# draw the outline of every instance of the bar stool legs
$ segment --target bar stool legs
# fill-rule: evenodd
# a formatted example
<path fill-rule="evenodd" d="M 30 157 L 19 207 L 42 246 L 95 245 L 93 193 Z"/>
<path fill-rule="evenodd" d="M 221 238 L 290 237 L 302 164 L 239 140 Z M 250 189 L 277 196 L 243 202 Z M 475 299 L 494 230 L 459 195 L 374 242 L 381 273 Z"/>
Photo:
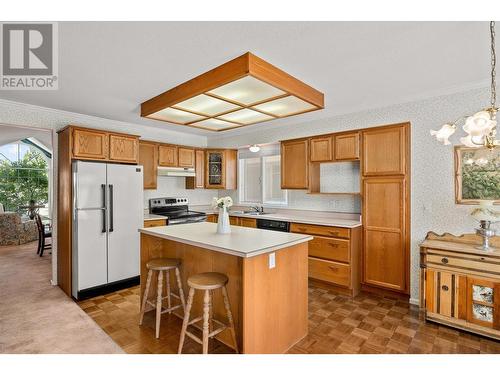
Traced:
<path fill-rule="evenodd" d="M 229 327 L 233 342 L 234 348 L 236 351 L 237 354 L 238 352 L 238 347 L 236 339 L 236 335 L 235 330 L 234 323 L 230 306 L 229 298 L 228 296 L 226 286 L 222 287 L 222 292 L 225 306 L 228 320 L 229 324 Z"/>
<path fill-rule="evenodd" d="M 148 304 L 156 309 L 155 337 L 159 338 L 161 318 L 161 314 L 166 313 L 171 314 L 173 310 L 182 307 L 185 312 L 186 307 L 179 268 L 181 262 L 177 259 L 161 258 L 153 259 L 147 263 L 148 273 L 146 285 L 141 306 L 139 325 L 142 325 L 145 311 Z M 153 272 L 158 272 L 157 281 L 156 305 L 148 300 Z M 172 293 L 170 285 L 170 270 L 175 270 L 175 276 L 177 280 L 178 290 L 178 295 Z M 172 296 L 180 300 L 180 304 L 173 306 L 171 300 Z M 164 273 L 165 271 L 166 297 L 163 296 L 163 291 Z M 163 301 L 167 298 L 167 309 L 163 308 Z"/>
<path fill-rule="evenodd" d="M 149 270 L 148 272 L 146 285 L 142 302 L 141 307 L 140 318 L 139 325 L 142 325 L 146 306 L 147 302 L 147 297 L 149 294 L 149 290 L 150 288 L 153 271 Z"/>
<path fill-rule="evenodd" d="M 227 276 L 219 273 L 210 272 L 192 276 L 188 278 L 189 292 L 179 343 L 178 354 L 182 353 L 185 336 L 188 336 L 196 342 L 202 345 L 203 354 L 207 354 L 209 340 L 217 335 L 227 328 L 230 332 L 233 343 L 233 348 L 238 354 L 238 348 L 233 318 L 226 287 L 228 280 Z M 228 320 L 228 325 L 225 324 L 213 318 L 213 303 L 212 292 L 216 289 L 221 289 Z M 190 313 L 192 306 L 195 290 L 200 290 L 204 291 L 203 302 L 203 313 L 201 317 L 195 318 L 190 321 Z M 187 327 L 202 320 L 202 339 L 187 331 Z M 211 330 L 212 323 L 216 323 L 220 327 Z"/>
<path fill-rule="evenodd" d="M 158 275 L 157 291 L 156 312 L 156 338 L 159 338 L 160 325 L 162 308 L 162 299 L 163 277 L 163 272 L 159 270 Z"/>
<path fill-rule="evenodd" d="M 178 354 L 181 354 L 185 338 L 187 327 L 189 323 L 190 313 L 193 301 L 195 291 L 192 287 L 189 290 L 188 298 L 186 306 L 185 311 L 182 328 L 181 331 L 180 339 L 179 343 Z"/>

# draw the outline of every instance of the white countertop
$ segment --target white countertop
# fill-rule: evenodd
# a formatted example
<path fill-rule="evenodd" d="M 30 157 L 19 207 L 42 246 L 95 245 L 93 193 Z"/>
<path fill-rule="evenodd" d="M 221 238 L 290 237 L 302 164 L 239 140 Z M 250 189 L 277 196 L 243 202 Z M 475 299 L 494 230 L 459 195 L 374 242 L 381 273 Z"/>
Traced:
<path fill-rule="evenodd" d="M 146 213 L 144 213 L 144 221 L 157 220 L 166 220 L 167 218 L 167 217 L 159 215 L 152 214 Z"/>
<path fill-rule="evenodd" d="M 215 251 L 246 258 L 271 252 L 312 240 L 312 236 L 299 234 L 258 229 L 235 226 L 231 226 L 232 233 L 228 234 L 216 234 L 216 228 L 217 224 L 205 222 L 179 225 L 138 229 L 141 233 L 204 248 Z"/>
<path fill-rule="evenodd" d="M 277 212 L 270 212 L 263 215 L 256 215 L 240 213 L 236 213 L 229 210 L 229 216 L 257 218 L 272 220 L 278 220 L 297 223 L 340 227 L 349 228 L 354 228 L 362 225 L 360 221 L 344 217 L 339 217 L 340 215 L 336 213 L 323 212 L 300 210 L 281 210 Z M 208 214 L 218 214 L 218 211 L 210 208 L 193 207 L 193 210 L 204 212 Z M 348 217 L 350 215 L 344 215 Z"/>

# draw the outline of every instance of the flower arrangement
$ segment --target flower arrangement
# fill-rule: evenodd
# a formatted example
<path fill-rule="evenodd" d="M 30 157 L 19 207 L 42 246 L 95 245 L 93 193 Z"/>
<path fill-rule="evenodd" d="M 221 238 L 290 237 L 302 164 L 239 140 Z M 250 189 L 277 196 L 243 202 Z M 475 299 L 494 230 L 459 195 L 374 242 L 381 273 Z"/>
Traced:
<path fill-rule="evenodd" d="M 225 196 L 227 197 L 218 198 L 214 197 L 212 201 L 212 207 L 214 208 L 218 207 L 219 208 L 226 208 L 226 209 L 232 206 L 233 205 L 233 201 L 231 197 L 229 196 Z"/>

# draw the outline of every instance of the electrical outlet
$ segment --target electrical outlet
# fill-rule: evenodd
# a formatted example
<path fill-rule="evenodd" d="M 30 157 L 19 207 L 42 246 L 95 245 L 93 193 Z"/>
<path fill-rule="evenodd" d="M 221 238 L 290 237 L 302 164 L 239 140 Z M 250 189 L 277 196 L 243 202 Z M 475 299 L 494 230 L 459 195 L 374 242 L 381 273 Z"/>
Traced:
<path fill-rule="evenodd" d="M 276 263 L 275 254 L 274 252 L 269 254 L 269 269 L 272 269 L 276 267 Z"/>

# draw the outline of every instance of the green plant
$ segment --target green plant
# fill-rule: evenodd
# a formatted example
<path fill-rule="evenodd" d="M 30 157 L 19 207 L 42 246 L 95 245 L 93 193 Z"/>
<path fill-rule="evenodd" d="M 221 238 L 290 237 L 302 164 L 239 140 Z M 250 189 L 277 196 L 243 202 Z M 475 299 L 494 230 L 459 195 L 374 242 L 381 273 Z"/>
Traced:
<path fill-rule="evenodd" d="M 12 211 L 22 211 L 18 207 L 28 205 L 30 200 L 34 200 L 36 204 L 46 204 L 48 201 L 48 186 L 47 163 L 41 154 L 35 151 L 28 151 L 21 160 L 12 162 L 4 161 L 0 161 L 0 202 L 2 202 L 7 210 Z"/>
<path fill-rule="evenodd" d="M 468 163 L 466 162 L 474 157 L 474 154 L 465 152 L 462 157 L 462 199 L 481 199 L 496 200 L 500 199 L 500 156 L 496 156 L 489 159 L 486 164 Z"/>

